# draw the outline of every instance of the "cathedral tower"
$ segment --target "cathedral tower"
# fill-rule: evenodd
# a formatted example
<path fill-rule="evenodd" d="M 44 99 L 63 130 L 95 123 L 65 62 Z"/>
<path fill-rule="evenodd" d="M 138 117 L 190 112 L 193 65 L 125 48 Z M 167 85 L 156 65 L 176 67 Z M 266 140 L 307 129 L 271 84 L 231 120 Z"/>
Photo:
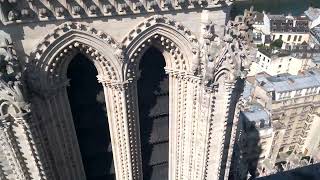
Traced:
<path fill-rule="evenodd" d="M 232 3 L 228 0 L 122 0 L 0 0 L 0 169 L 0 180 L 92 180 L 105 179 L 128 180 L 220 180 L 228 178 L 244 79 L 250 66 L 253 52 L 250 43 L 251 11 L 233 21 L 229 20 L 228 14 Z"/>

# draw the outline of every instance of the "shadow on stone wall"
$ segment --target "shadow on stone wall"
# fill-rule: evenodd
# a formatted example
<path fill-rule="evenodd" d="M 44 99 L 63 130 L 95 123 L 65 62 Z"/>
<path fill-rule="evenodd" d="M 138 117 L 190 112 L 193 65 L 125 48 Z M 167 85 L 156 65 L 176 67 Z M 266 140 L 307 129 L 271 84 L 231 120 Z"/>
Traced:
<path fill-rule="evenodd" d="M 259 158 L 261 154 L 262 150 L 260 143 L 259 132 L 257 128 L 255 123 L 245 120 L 244 122 L 240 122 L 245 124 L 245 130 L 246 138 L 244 142 L 240 143 L 243 144 L 242 149 L 243 152 L 246 157 L 248 157 L 243 160 L 247 165 L 248 169 L 247 170 L 247 174 L 249 173 L 251 177 L 248 179 L 253 179 L 258 176 L 259 176 L 258 170 L 258 166 Z"/>
<path fill-rule="evenodd" d="M 259 130 L 257 129 L 257 125 L 253 122 L 248 121 L 241 117 L 242 115 L 240 114 L 240 118 L 238 126 L 238 131 L 237 131 L 233 154 L 232 156 L 231 167 L 229 176 L 229 180 L 241 180 L 254 179 L 259 176 L 258 169 L 258 164 L 259 160 L 262 150 L 260 143 Z"/>
<path fill-rule="evenodd" d="M 247 175 L 252 179 L 258 176 L 257 170 L 258 166 L 259 157 L 262 151 L 260 143 L 259 145 L 260 140 L 258 127 L 263 126 L 262 124 L 256 124 L 255 122 L 251 122 L 244 118 L 242 113 L 240 112 L 238 123 L 236 126 L 237 130 L 236 132 L 235 139 L 231 161 L 229 176 L 229 180 L 247 180 Z M 230 108 L 230 115 L 228 119 L 227 137 L 225 143 L 225 151 L 227 151 L 227 145 L 229 145 L 230 141 L 231 134 L 232 128 L 234 112 L 235 108 L 235 103 Z M 232 94 L 232 99 L 235 99 L 234 102 L 238 102 L 240 95 L 243 91 L 244 85 L 244 80 L 239 80 L 236 84 L 235 88 Z M 227 159 L 225 156 L 222 162 L 226 163 Z"/>
<path fill-rule="evenodd" d="M 221 154 L 223 154 L 220 168 L 220 173 L 219 177 L 222 179 L 224 177 L 228 159 L 228 152 L 232 133 L 232 129 L 234 121 L 234 117 L 236 106 L 236 102 L 238 102 L 240 95 L 243 90 L 244 82 L 243 80 L 238 80 L 235 85 L 235 87 L 232 92 L 231 97 L 232 100 L 229 107 L 229 111 L 227 119 L 227 127 L 225 133 L 225 137 L 223 151 L 225 151 Z"/>

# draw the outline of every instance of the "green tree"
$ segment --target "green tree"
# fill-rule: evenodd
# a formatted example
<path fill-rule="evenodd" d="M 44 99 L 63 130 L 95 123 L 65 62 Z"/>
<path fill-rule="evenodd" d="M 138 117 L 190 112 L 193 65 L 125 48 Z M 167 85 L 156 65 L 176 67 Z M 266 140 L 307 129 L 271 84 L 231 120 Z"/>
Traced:
<path fill-rule="evenodd" d="M 272 49 L 275 48 L 281 48 L 283 43 L 284 42 L 280 39 L 277 39 L 270 44 L 270 45 Z"/>

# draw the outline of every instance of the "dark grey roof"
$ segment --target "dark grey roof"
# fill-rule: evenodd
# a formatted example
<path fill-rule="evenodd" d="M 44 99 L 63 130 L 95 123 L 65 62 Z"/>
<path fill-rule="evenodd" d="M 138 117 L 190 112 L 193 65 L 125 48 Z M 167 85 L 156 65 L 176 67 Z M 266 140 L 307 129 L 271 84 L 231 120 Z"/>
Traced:
<path fill-rule="evenodd" d="M 318 26 L 313 28 L 312 28 L 310 32 L 312 36 L 316 39 L 317 39 L 318 42 L 320 42 L 320 26 Z"/>
<path fill-rule="evenodd" d="M 270 28 L 271 32 L 295 32 L 300 33 L 305 32 L 309 32 L 309 19 L 305 16 L 298 16 L 292 17 L 294 16 L 275 15 L 268 15 L 268 16 L 270 20 Z M 294 22 L 295 20 L 295 24 Z"/>
<path fill-rule="evenodd" d="M 243 98 L 247 100 L 250 99 L 251 96 L 254 89 L 253 85 L 249 82 L 247 81 L 246 81 L 243 93 Z"/>
<path fill-rule="evenodd" d="M 308 43 L 304 42 L 302 44 L 294 45 L 289 45 L 284 49 L 273 50 L 270 48 L 260 48 L 257 50 L 270 58 L 273 56 L 280 57 L 291 56 L 297 58 L 313 58 L 313 56 L 319 56 L 320 52 L 320 45 L 314 45 L 312 48 Z"/>

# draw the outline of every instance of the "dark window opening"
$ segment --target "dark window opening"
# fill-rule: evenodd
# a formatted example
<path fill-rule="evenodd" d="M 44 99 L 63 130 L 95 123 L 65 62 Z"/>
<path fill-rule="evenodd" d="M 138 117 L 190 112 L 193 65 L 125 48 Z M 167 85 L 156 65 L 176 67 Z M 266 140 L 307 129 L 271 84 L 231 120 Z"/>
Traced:
<path fill-rule="evenodd" d="M 166 74 L 164 69 L 165 65 L 165 60 L 161 52 L 154 47 L 150 47 L 142 57 L 139 67 L 141 73 L 138 82 L 138 90 L 139 110 L 141 138 L 142 151 L 143 171 L 144 180 L 168 180 L 168 163 L 169 143 L 168 145 L 169 137 L 169 84 L 168 75 Z"/>
<path fill-rule="evenodd" d="M 113 160 L 107 113 L 102 85 L 96 79 L 97 71 L 94 65 L 83 54 L 78 54 L 73 59 L 69 65 L 67 75 L 70 80 L 70 85 L 67 90 L 72 113 L 73 119 L 81 154 L 84 168 L 86 174 L 87 180 L 104 180 L 106 179 L 115 180 L 115 174 L 113 164 Z"/>

